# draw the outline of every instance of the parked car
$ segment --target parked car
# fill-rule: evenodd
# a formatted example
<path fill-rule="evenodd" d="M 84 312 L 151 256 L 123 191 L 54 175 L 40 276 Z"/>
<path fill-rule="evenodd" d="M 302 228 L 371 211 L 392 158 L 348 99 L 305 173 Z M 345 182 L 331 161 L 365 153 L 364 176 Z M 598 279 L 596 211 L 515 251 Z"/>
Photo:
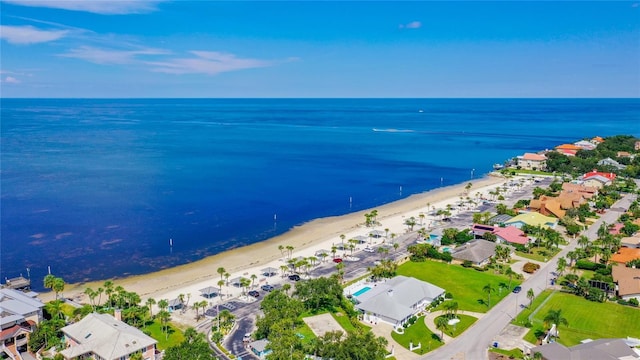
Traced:
<path fill-rule="evenodd" d="M 273 286 L 268 284 L 264 284 L 266 285 L 261 286 L 261 288 L 263 291 L 270 292 L 274 290 L 276 288 Z"/>
<path fill-rule="evenodd" d="M 341 258 L 334 258 L 333 261 L 335 263 L 340 263 L 344 260 Z"/>
<path fill-rule="evenodd" d="M 248 292 L 248 295 L 254 297 L 254 298 L 258 298 L 260 295 L 258 291 L 254 290 Z"/>
<path fill-rule="evenodd" d="M 292 274 L 291 276 L 290 274 L 288 278 L 293 281 L 297 281 L 301 280 L 300 276 L 296 274 Z"/>
<path fill-rule="evenodd" d="M 521 286 L 517 286 L 513 289 L 513 293 L 519 293 L 522 289 L 522 287 Z"/>
<path fill-rule="evenodd" d="M 366 252 L 374 253 L 375 251 L 375 249 L 367 246 L 367 248 L 366 246 L 363 250 Z"/>

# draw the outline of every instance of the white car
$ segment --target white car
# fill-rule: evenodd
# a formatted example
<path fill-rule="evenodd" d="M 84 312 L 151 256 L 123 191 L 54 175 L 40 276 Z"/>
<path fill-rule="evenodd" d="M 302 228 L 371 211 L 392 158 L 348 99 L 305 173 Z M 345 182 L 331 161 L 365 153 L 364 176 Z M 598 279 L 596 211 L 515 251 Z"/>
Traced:
<path fill-rule="evenodd" d="M 375 249 L 370 247 L 365 247 L 363 250 L 366 252 L 374 253 L 375 251 Z"/>

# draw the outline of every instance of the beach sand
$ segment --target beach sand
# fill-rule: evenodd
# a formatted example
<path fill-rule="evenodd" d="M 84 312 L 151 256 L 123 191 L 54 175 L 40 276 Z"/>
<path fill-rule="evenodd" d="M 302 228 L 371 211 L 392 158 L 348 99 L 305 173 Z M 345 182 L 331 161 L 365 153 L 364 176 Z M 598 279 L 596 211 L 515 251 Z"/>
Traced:
<path fill-rule="evenodd" d="M 473 184 L 468 195 L 465 194 L 467 182 L 436 189 L 377 207 L 340 216 L 317 219 L 293 228 L 282 235 L 254 244 L 234 249 L 194 262 L 147 274 L 128 277 L 114 280 L 114 284 L 122 286 L 128 291 L 135 291 L 144 299 L 151 297 L 157 300 L 175 298 L 180 294 L 191 294 L 192 302 L 202 300 L 198 290 L 208 286 L 216 286 L 221 276 L 215 271 L 220 267 L 224 267 L 231 275 L 230 279 L 240 276 L 248 277 L 250 273 L 258 275 L 265 281 L 259 270 L 269 266 L 277 268 L 286 263 L 283 255 L 278 248 L 279 245 L 294 246 L 293 257 L 314 255 L 315 251 L 320 249 L 331 250 L 332 244 L 341 243 L 340 235 L 344 234 L 347 240 L 358 235 L 365 235 L 373 229 L 364 227 L 365 214 L 374 209 L 378 211 L 377 221 L 382 224 L 375 228 L 381 230 L 388 228 L 390 233 L 402 234 L 406 231 L 405 219 L 415 215 L 417 220 L 420 213 L 426 213 L 434 208 L 442 209 L 468 196 L 473 199 L 478 192 L 487 197 L 488 192 L 503 184 L 507 181 L 504 177 L 492 175 L 470 181 Z M 63 293 L 65 297 L 72 298 L 88 303 L 83 293 L 86 287 L 97 289 L 105 280 L 87 283 L 68 284 Z M 44 301 L 53 300 L 54 293 L 45 293 L 40 296 Z M 229 291 L 239 293 L 239 289 L 222 289 L 225 293 Z"/>

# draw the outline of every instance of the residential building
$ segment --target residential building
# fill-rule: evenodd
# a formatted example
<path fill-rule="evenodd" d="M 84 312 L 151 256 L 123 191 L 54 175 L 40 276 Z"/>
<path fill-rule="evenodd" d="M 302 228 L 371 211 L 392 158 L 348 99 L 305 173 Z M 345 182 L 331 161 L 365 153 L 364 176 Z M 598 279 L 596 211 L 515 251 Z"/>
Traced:
<path fill-rule="evenodd" d="M 581 140 L 581 141 L 576 142 L 573 144 L 584 150 L 594 150 L 596 147 L 597 146 L 590 141 L 585 140 Z"/>
<path fill-rule="evenodd" d="M 602 137 L 598 136 L 597 136 L 593 138 L 592 137 L 591 142 L 597 146 L 598 144 L 599 146 L 599 144 L 604 142 L 604 139 Z"/>
<path fill-rule="evenodd" d="M 633 248 L 639 248 L 640 250 L 640 233 L 637 233 L 630 237 L 625 237 L 621 239 L 621 245 L 622 247 Z"/>
<path fill-rule="evenodd" d="M 415 315 L 436 299 L 444 295 L 445 290 L 432 284 L 414 278 L 403 276 L 397 276 L 383 283 L 378 283 L 369 290 L 357 297 L 358 304 L 354 306 L 362 312 L 364 320 L 375 323 L 379 321 L 383 321 L 396 327 L 400 327 L 404 325 L 408 319 Z"/>
<path fill-rule="evenodd" d="M 138 329 L 127 324 L 108 314 L 91 313 L 78 322 L 62 328 L 65 339 L 66 348 L 60 352 L 66 359 L 74 359 L 78 358 L 87 359 L 116 360 L 124 360 L 129 359 L 133 353 L 141 353 L 144 360 L 155 359 L 157 341 L 148 336 Z"/>
<path fill-rule="evenodd" d="M 475 239 L 455 248 L 451 253 L 453 259 L 463 262 L 464 261 L 471 261 L 474 265 L 479 266 L 487 264 L 492 256 L 495 254 L 496 243 L 481 239 Z"/>
<path fill-rule="evenodd" d="M 616 291 L 618 296 L 625 300 L 629 300 L 634 298 L 640 301 L 640 269 L 627 267 L 623 264 L 620 264 L 612 266 L 612 275 L 613 279 L 616 284 Z"/>
<path fill-rule="evenodd" d="M 25 293 L 13 289 L 5 288 L 0 290 L 0 358 L 4 358 L 5 355 L 10 358 L 20 358 L 20 353 L 27 351 L 27 345 L 30 335 L 38 324 L 42 321 L 43 315 L 42 311 L 44 304 L 36 297 L 37 293 Z"/>
<path fill-rule="evenodd" d="M 266 349 L 267 346 L 269 342 L 265 339 L 260 339 L 262 340 L 258 340 L 251 342 L 247 345 L 252 352 L 261 359 L 265 359 L 265 357 L 273 351 Z"/>
<path fill-rule="evenodd" d="M 546 170 L 546 156 L 538 154 L 532 153 L 525 153 L 525 154 L 517 157 L 517 165 L 523 169 L 530 170 Z"/>
<path fill-rule="evenodd" d="M 582 180 L 584 185 L 589 186 L 595 187 L 601 189 L 603 186 L 610 185 L 616 177 L 616 174 L 612 173 L 599 172 L 596 170 L 587 173 L 583 175 Z"/>
<path fill-rule="evenodd" d="M 631 157 L 632 154 L 628 152 L 624 151 L 619 151 L 618 150 L 617 155 L 618 158 L 623 157 Z"/>
<path fill-rule="evenodd" d="M 532 348 L 530 351 L 531 356 L 540 351 L 543 360 L 635 360 L 640 359 L 640 355 L 636 352 L 622 339 L 600 339 L 587 342 L 571 347 L 566 347 L 556 342 L 551 343 Z"/>
<path fill-rule="evenodd" d="M 505 226 L 505 227 L 485 225 L 481 224 L 473 224 L 472 228 L 472 232 L 476 238 L 483 238 L 484 233 L 488 232 L 493 233 L 496 237 L 496 242 L 501 243 L 513 244 L 517 244 L 524 245 L 530 242 L 530 240 L 523 231 L 513 226 Z"/>
<path fill-rule="evenodd" d="M 614 160 L 610 158 L 606 158 L 597 162 L 597 165 L 602 166 L 610 166 L 615 168 L 619 170 L 624 170 L 626 167 L 626 165 L 621 164 L 615 160 Z"/>
<path fill-rule="evenodd" d="M 510 225 L 519 228 L 519 229 L 526 225 L 537 227 L 538 226 L 549 228 L 553 228 L 557 225 L 558 219 L 548 217 L 536 212 L 526 212 L 518 215 L 503 223 L 508 226 Z"/>
<path fill-rule="evenodd" d="M 616 253 L 611 256 L 610 262 L 614 262 L 624 264 L 633 260 L 640 259 L 640 248 L 634 248 L 620 247 Z"/>
<path fill-rule="evenodd" d="M 595 196 L 598 192 L 598 188 L 596 187 L 585 186 L 584 184 L 579 184 L 566 182 L 562 184 L 562 193 L 578 193 L 584 198 L 588 200 Z"/>
<path fill-rule="evenodd" d="M 576 152 L 578 151 L 582 149 L 582 148 L 573 144 L 562 144 L 560 145 L 555 147 L 556 151 L 567 156 L 575 156 Z"/>

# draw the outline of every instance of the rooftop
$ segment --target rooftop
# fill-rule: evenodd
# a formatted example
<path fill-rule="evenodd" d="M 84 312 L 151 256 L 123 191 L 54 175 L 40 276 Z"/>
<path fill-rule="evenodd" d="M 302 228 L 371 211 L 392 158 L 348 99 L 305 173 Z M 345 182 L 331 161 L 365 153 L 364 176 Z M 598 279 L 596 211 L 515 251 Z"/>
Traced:
<path fill-rule="evenodd" d="M 455 248 L 451 253 L 453 258 L 459 260 L 466 260 L 471 261 L 475 263 L 481 263 L 495 254 L 496 243 L 489 241 L 481 239 L 476 239 L 468 242 L 461 246 Z"/>
<path fill-rule="evenodd" d="M 640 259 L 640 249 L 636 248 L 621 247 L 615 254 L 613 254 L 610 260 L 614 262 L 626 264 L 628 262 L 636 259 Z"/>
<path fill-rule="evenodd" d="M 531 354 L 538 352 L 542 353 L 544 359 L 549 360 L 629 360 L 640 359 L 640 355 L 636 353 L 627 345 L 623 339 L 601 339 L 581 344 L 568 348 L 558 343 L 552 343 L 541 346 L 535 347 L 531 349 Z"/>
<path fill-rule="evenodd" d="M 612 266 L 612 276 L 614 281 L 618 283 L 618 292 L 620 296 L 632 295 L 636 294 L 640 294 L 640 269 L 633 268 L 627 267 L 621 264 Z"/>

